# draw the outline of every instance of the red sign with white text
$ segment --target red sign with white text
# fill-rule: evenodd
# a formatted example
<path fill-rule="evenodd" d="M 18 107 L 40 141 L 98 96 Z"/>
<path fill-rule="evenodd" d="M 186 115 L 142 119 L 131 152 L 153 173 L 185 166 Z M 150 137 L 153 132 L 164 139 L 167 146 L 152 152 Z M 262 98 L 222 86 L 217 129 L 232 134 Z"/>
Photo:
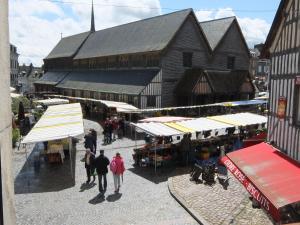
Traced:
<path fill-rule="evenodd" d="M 244 174 L 229 158 L 225 156 L 221 160 L 222 162 L 233 175 L 237 178 L 239 182 L 243 184 L 243 185 L 250 194 L 267 212 L 271 214 L 276 221 L 280 221 L 280 217 L 278 209 L 268 200 L 268 198 L 263 195 L 260 191 Z"/>
<path fill-rule="evenodd" d="M 277 113 L 277 117 L 280 119 L 284 119 L 285 117 L 286 111 L 287 101 L 286 97 L 279 97 L 278 104 Z"/>
<path fill-rule="evenodd" d="M 300 85 L 300 76 L 296 76 L 295 81 L 295 85 Z"/>

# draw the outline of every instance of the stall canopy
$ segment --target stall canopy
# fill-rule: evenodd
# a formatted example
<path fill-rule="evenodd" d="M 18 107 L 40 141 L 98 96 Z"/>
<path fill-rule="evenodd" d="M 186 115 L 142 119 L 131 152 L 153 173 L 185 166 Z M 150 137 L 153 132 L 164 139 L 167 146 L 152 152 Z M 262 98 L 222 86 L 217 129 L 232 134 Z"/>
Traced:
<path fill-rule="evenodd" d="M 180 131 L 167 126 L 162 123 L 150 122 L 148 123 L 140 123 L 134 124 L 136 123 L 131 123 L 134 127 L 138 128 L 149 134 L 153 136 L 173 136 L 182 134 L 183 132 Z"/>
<path fill-rule="evenodd" d="M 240 101 L 228 102 L 220 103 L 221 105 L 226 106 L 233 106 L 231 107 L 238 106 L 242 106 L 253 105 L 257 105 L 266 104 L 267 102 L 267 101 L 259 99 L 254 99 L 256 100 L 252 100 Z"/>
<path fill-rule="evenodd" d="M 101 100 L 90 98 L 85 98 L 68 96 L 58 95 L 54 95 L 50 94 L 52 95 L 46 95 L 50 97 L 62 98 L 66 98 L 66 99 L 82 101 L 87 102 L 91 102 L 104 104 L 106 107 L 110 108 L 114 108 L 118 111 L 116 112 L 125 113 L 138 113 L 139 109 L 136 107 L 127 103 L 123 102 L 109 101 L 105 100 Z"/>
<path fill-rule="evenodd" d="M 69 103 L 69 100 L 65 99 L 55 98 L 51 98 L 53 99 L 47 99 L 34 101 L 38 104 L 42 104 L 48 106 L 54 105 L 67 104 Z"/>
<path fill-rule="evenodd" d="M 244 126 L 260 124 L 266 124 L 267 122 L 267 117 L 251 113 L 238 113 L 236 114 L 231 114 L 218 116 L 206 117 L 209 119 L 220 122 L 236 126 Z"/>
<path fill-rule="evenodd" d="M 193 118 L 181 117 L 165 116 L 161 116 L 163 117 L 153 117 L 140 120 L 138 121 L 141 122 L 156 122 L 161 123 L 176 122 L 180 121 L 189 120 Z"/>
<path fill-rule="evenodd" d="M 75 137 L 80 135 L 84 133 L 83 125 L 82 112 L 81 107 L 79 103 L 73 104 L 68 104 L 53 106 L 49 106 L 44 114 L 21 143 L 33 143 L 47 141 L 62 139 L 70 137 Z"/>
<path fill-rule="evenodd" d="M 199 118 L 197 119 L 187 121 L 177 122 L 177 124 L 182 126 L 187 127 L 196 131 L 196 132 L 211 131 L 215 131 L 215 135 L 217 130 L 218 131 L 218 135 L 226 135 L 226 129 L 235 126 L 231 125 L 216 121 L 205 118 Z M 215 136 L 217 136 L 216 134 Z"/>
<path fill-rule="evenodd" d="M 300 164 L 297 162 L 292 160 L 270 145 L 262 143 L 241 150 L 230 153 L 221 159 L 222 162 L 228 169 L 244 186 L 247 190 L 259 203 L 265 210 L 271 214 L 276 221 L 280 221 L 280 212 L 284 212 L 284 208 L 294 203 L 300 203 L 300 193 L 299 189 L 300 185 Z"/>

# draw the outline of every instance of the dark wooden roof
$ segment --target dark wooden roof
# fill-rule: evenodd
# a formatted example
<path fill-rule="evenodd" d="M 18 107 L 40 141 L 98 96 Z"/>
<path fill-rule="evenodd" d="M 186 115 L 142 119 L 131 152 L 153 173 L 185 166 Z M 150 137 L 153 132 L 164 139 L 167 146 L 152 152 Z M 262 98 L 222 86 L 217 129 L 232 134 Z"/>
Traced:
<path fill-rule="evenodd" d="M 271 27 L 267 37 L 265 43 L 263 50 L 261 53 L 261 57 L 265 57 L 269 58 L 269 54 L 270 54 L 269 50 L 274 40 L 279 28 L 281 22 L 285 15 L 284 11 L 288 4 L 289 0 L 281 0 L 277 11 Z"/>
<path fill-rule="evenodd" d="M 159 70 L 109 70 L 111 71 L 103 70 L 97 71 L 88 71 L 72 72 L 67 75 L 56 87 L 60 88 L 71 89 L 94 91 L 110 93 L 117 93 L 132 94 L 136 95 L 140 94 L 145 87 L 151 82 L 154 77 L 158 74 Z"/>
<path fill-rule="evenodd" d="M 77 52 L 84 42 L 88 36 L 89 36 L 90 32 L 86 32 L 82 33 L 66 37 L 61 39 L 58 43 L 45 59 L 62 58 L 69 57 L 73 57 Z"/>
<path fill-rule="evenodd" d="M 67 72 L 46 72 L 40 79 L 34 82 L 36 84 L 54 85 L 56 85 L 65 78 L 65 76 L 69 73 Z"/>
<path fill-rule="evenodd" d="M 235 17 L 227 17 L 229 18 L 224 18 L 213 20 L 208 21 L 200 22 L 200 26 L 201 26 L 206 37 L 212 50 L 213 50 L 217 47 L 219 43 L 223 38 L 227 32 L 231 25 L 235 19 Z"/>
<path fill-rule="evenodd" d="M 246 82 L 250 83 L 253 88 L 254 93 L 254 88 L 251 81 L 250 76 L 248 71 L 244 70 L 225 71 L 213 70 L 191 69 L 187 70 L 182 78 L 179 82 L 176 89 L 176 93 L 180 95 L 188 95 L 192 94 L 192 91 L 197 83 L 201 76 L 205 76 L 208 83 L 212 90 L 216 94 L 232 94 L 241 92 L 242 85 Z"/>
<path fill-rule="evenodd" d="M 249 71 L 245 70 L 224 71 L 209 70 L 205 70 L 204 73 L 214 93 L 220 93 L 218 94 L 225 93 L 237 93 L 241 91 L 241 87 L 244 82 L 251 82 Z M 253 90 L 254 92 L 254 87 Z"/>
<path fill-rule="evenodd" d="M 186 70 L 184 75 L 180 80 L 177 85 L 176 89 L 176 94 L 183 95 L 185 96 L 188 95 L 192 94 L 193 89 L 197 82 L 199 78 L 203 75 L 203 71 L 202 69 L 194 68 L 195 69 L 190 69 Z"/>
<path fill-rule="evenodd" d="M 98 57 L 134 53 L 157 51 L 163 50 L 173 38 L 187 17 L 192 11 L 192 9 L 187 9 L 185 10 L 179 11 L 138 21 L 114 27 L 98 31 L 91 33 L 86 41 L 74 58 L 79 59 Z"/>

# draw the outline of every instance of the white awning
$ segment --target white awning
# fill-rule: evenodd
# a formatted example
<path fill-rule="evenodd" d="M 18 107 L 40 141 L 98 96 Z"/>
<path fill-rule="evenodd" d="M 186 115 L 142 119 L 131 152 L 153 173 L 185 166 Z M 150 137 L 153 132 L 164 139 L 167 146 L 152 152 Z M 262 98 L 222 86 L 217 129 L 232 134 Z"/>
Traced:
<path fill-rule="evenodd" d="M 196 131 L 197 132 L 210 131 L 215 131 L 215 133 L 218 132 L 218 135 L 225 135 L 227 134 L 226 129 L 229 128 L 234 127 L 234 125 L 231 125 L 224 123 L 212 120 L 205 118 L 200 118 L 196 119 L 187 121 L 177 122 L 176 124 L 192 129 Z"/>
<path fill-rule="evenodd" d="M 68 104 L 69 102 L 70 101 L 66 99 L 54 98 L 52 99 L 47 99 L 34 101 L 39 104 L 43 104 L 47 106 L 56 105 L 64 104 Z"/>
<path fill-rule="evenodd" d="M 82 112 L 81 107 L 79 103 L 75 103 L 73 104 L 68 104 L 53 106 L 49 106 L 49 107 L 44 114 L 37 123 L 32 129 L 22 142 L 23 143 L 33 143 L 54 140 L 62 139 L 70 137 L 75 137 L 80 135 L 84 133 L 83 124 Z"/>
<path fill-rule="evenodd" d="M 232 114 L 217 116 L 208 117 L 209 119 L 224 123 L 230 124 L 236 126 L 244 126 L 262 124 L 266 124 L 267 122 L 267 117 L 251 113 L 239 113 L 235 114 Z"/>
<path fill-rule="evenodd" d="M 150 122 L 148 123 L 130 123 L 135 127 L 140 129 L 151 135 L 156 136 L 172 136 L 184 134 L 180 131 L 169 127 L 161 123 Z"/>
<path fill-rule="evenodd" d="M 22 96 L 21 94 L 14 93 L 10 93 L 11 98 L 18 98 Z"/>

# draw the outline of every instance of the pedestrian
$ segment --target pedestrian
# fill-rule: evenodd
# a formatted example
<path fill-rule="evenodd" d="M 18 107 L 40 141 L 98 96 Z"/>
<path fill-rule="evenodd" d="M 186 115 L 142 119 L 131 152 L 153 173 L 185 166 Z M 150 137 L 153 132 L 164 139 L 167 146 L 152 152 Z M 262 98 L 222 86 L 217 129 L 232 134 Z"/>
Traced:
<path fill-rule="evenodd" d="M 87 180 L 86 183 L 89 184 L 91 180 L 90 181 L 91 176 L 93 176 L 93 180 L 92 182 L 96 181 L 95 180 L 94 167 L 94 162 L 95 156 L 93 152 L 90 149 L 86 149 L 86 153 L 84 159 L 86 171 L 87 176 Z"/>
<path fill-rule="evenodd" d="M 94 153 L 96 153 L 97 145 L 97 134 L 96 130 L 92 129 L 90 129 L 90 133 L 92 138 L 93 146 Z"/>
<path fill-rule="evenodd" d="M 121 183 L 120 181 L 122 175 L 122 181 L 123 179 L 123 174 L 125 170 L 123 158 L 121 157 L 120 153 L 116 153 L 116 155 L 113 159 L 110 164 L 110 169 L 113 174 L 114 181 L 115 193 L 119 193 L 120 187 L 121 187 Z"/>
<path fill-rule="evenodd" d="M 120 136 L 122 139 L 125 135 L 125 121 L 123 116 L 119 121 L 119 128 L 120 132 L 118 133 L 122 134 Z"/>
<path fill-rule="evenodd" d="M 99 192 L 101 193 L 105 193 L 107 188 L 107 176 L 106 176 L 108 172 L 108 165 L 110 164 L 109 160 L 104 154 L 104 150 L 100 150 L 100 154 L 95 160 L 95 165 L 98 176 L 99 188 Z M 102 184 L 102 178 L 103 180 L 103 187 Z"/>
<path fill-rule="evenodd" d="M 114 117 L 113 121 L 112 122 L 113 136 L 113 140 L 115 141 L 116 140 L 119 127 L 119 125 L 117 117 Z"/>
<path fill-rule="evenodd" d="M 112 141 L 113 126 L 112 120 L 110 118 L 108 121 L 108 131 L 109 143 L 113 142 Z"/>
<path fill-rule="evenodd" d="M 95 156 L 95 152 L 96 153 L 94 149 L 93 138 L 91 134 L 92 133 L 88 133 L 88 134 L 84 136 L 85 141 L 84 142 L 84 146 L 86 149 L 90 149 L 90 151 L 94 153 Z"/>

